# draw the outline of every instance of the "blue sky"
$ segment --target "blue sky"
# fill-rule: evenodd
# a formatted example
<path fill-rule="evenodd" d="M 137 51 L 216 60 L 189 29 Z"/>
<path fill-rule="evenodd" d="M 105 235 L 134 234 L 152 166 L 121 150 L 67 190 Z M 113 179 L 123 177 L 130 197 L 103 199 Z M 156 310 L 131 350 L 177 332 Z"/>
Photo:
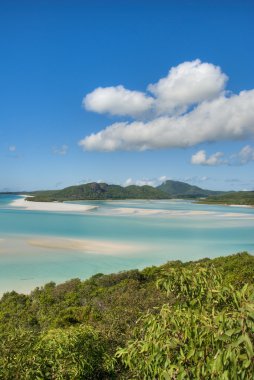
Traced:
<path fill-rule="evenodd" d="M 166 178 L 185 181 L 205 188 L 218 189 L 254 189 L 254 119 L 253 112 L 254 66 L 253 33 L 254 1 L 109 1 L 39 1 L 23 1 L 1 0 L 0 5 L 0 43 L 1 55 L 0 66 L 0 165 L 1 175 L 0 190 L 20 191 L 34 189 L 61 188 L 69 185 L 100 180 L 111 183 L 157 184 Z"/>

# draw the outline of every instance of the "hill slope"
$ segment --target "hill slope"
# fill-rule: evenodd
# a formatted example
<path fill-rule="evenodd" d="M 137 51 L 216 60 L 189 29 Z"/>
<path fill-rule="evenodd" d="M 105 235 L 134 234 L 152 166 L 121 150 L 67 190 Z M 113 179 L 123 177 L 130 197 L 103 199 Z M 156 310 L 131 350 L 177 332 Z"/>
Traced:
<path fill-rule="evenodd" d="M 109 185 L 105 183 L 90 183 L 82 185 L 68 187 L 62 190 L 56 191 L 44 191 L 32 193 L 35 196 L 33 198 L 29 198 L 29 200 L 34 201 L 59 201 L 92 200 L 123 199 L 169 199 L 170 196 L 159 189 L 154 188 L 150 186 L 137 186 L 133 185 L 125 187 L 117 185 Z"/>
<path fill-rule="evenodd" d="M 145 368 L 151 371 L 169 368 L 164 365 L 168 358 L 178 361 L 178 357 L 185 364 L 187 372 L 191 367 L 195 371 L 200 361 L 204 367 L 203 379 L 222 378 L 232 379 L 237 377 L 210 376 L 209 371 L 218 353 L 227 355 L 230 348 L 240 347 L 235 356 L 231 355 L 238 363 L 239 373 L 251 365 L 249 375 L 236 378 L 253 379 L 253 362 L 247 358 L 244 341 L 249 349 L 251 359 L 253 358 L 253 303 L 247 303 L 247 287 L 241 294 L 239 289 L 246 283 L 253 284 L 254 266 L 254 257 L 244 253 L 211 260 L 207 258 L 196 262 L 183 263 L 179 261 L 171 261 L 160 267 L 149 267 L 142 270 L 134 270 L 106 275 L 99 273 L 84 281 L 73 279 L 58 285 L 53 282 L 48 283 L 44 287 L 35 289 L 28 295 L 11 292 L 5 293 L 0 300 L 0 379 L 12 380 L 27 379 L 64 380 L 62 379 L 113 380 L 134 379 L 133 372 L 129 370 L 115 354 L 119 346 L 127 350 L 133 340 L 133 332 L 143 332 L 145 328 L 149 328 L 149 334 L 143 334 L 137 344 L 130 347 L 140 349 L 136 360 L 145 366 L 143 367 L 137 365 L 135 369 Z M 156 286 L 157 281 L 164 280 L 173 276 L 175 287 L 169 287 L 167 293 L 162 286 Z M 196 296 L 202 290 L 201 312 L 197 314 L 199 307 L 196 303 L 185 304 Z M 155 375 L 144 376 L 142 372 L 136 379 L 154 379 L 159 377 Z M 149 339 L 146 350 L 140 350 L 144 339 Z M 195 282 L 199 273 L 207 273 L 208 277 L 199 277 L 200 282 Z M 221 286 L 214 289 L 214 282 L 221 278 Z M 175 318 L 175 311 L 183 311 L 180 318 Z M 235 367 L 230 362 L 226 369 L 234 371 Z M 209 275 L 216 268 L 218 277 Z M 223 302 L 217 303 L 217 297 L 224 297 Z M 211 288 L 213 290 L 212 297 L 206 297 Z M 185 378 L 201 379 L 199 375 Z M 149 352 L 151 336 L 153 350 Z M 246 360 L 247 365 L 241 366 L 242 360 Z M 177 331 L 173 329 L 175 320 L 177 324 Z M 147 367 L 147 362 L 152 356 L 151 364 Z M 249 315 L 243 314 L 247 306 Z M 189 351 L 193 353 L 190 361 Z M 153 349 L 160 346 L 164 349 Z M 184 285 L 185 291 L 180 290 Z M 185 343 L 185 350 L 181 349 Z M 203 334 L 199 335 L 202 328 Z M 247 336 L 248 331 L 252 332 Z"/>
<path fill-rule="evenodd" d="M 166 193 L 171 197 L 176 198 L 193 198 L 206 197 L 210 195 L 213 195 L 222 194 L 222 192 L 216 191 L 207 190 L 200 188 L 196 186 L 190 185 L 187 183 L 178 181 L 168 180 L 156 188 Z"/>
<path fill-rule="evenodd" d="M 226 204 L 231 205 L 229 204 L 240 205 L 249 205 L 254 206 L 254 191 L 239 191 L 237 192 L 228 192 L 223 194 L 210 196 L 204 200 L 205 201 L 201 203 L 218 204 Z"/>

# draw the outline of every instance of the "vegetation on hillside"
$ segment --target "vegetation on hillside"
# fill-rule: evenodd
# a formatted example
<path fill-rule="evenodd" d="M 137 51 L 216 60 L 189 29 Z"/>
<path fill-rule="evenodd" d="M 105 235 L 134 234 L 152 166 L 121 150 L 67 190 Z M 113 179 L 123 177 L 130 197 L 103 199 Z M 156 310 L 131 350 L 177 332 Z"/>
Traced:
<path fill-rule="evenodd" d="M 151 186 L 139 186 L 133 185 L 125 187 L 118 185 L 109 185 L 105 183 L 90 183 L 77 186 L 72 186 L 59 190 L 52 190 L 29 192 L 22 192 L 22 194 L 28 194 L 28 200 L 31 201 L 48 202 L 57 201 L 100 200 L 113 200 L 136 199 L 169 199 L 173 198 L 190 199 L 196 199 L 199 203 L 222 204 L 249 205 L 254 205 L 254 191 L 225 192 L 208 190 L 179 181 L 167 180 L 159 186 L 155 188 Z M 29 197 L 30 194 L 34 197 Z"/>
<path fill-rule="evenodd" d="M 231 285 L 225 285 L 222 277 L 219 272 L 212 267 L 208 268 L 199 267 L 189 269 L 175 268 L 165 273 L 164 277 L 158 282 L 160 287 L 165 290 L 167 294 L 176 296 L 176 302 L 172 305 L 164 304 L 158 314 L 153 315 L 149 313 L 140 319 L 138 326 L 135 330 L 134 339 L 128 342 L 126 347 L 118 350 L 117 354 L 132 371 L 133 378 L 154 379 L 251 379 L 254 373 L 253 350 L 254 313 L 253 292 L 253 287 L 246 284 L 241 290 L 237 290 Z"/>
<path fill-rule="evenodd" d="M 98 274 L 85 281 L 74 279 L 62 284 L 49 283 L 41 288 L 37 288 L 29 295 L 24 295 L 13 292 L 6 293 L 0 301 L 0 379 L 12 380 L 19 379 L 72 379 L 219 379 L 252 379 L 253 369 L 254 318 L 253 297 L 254 257 L 246 253 L 214 259 L 204 259 L 197 262 L 181 263 L 180 261 L 170 262 L 160 267 L 150 267 L 140 271 L 134 270 L 108 275 Z"/>
<path fill-rule="evenodd" d="M 159 186 L 156 188 L 168 194 L 170 197 L 175 198 L 182 198 L 193 199 L 202 197 L 206 197 L 210 195 L 222 194 L 221 193 L 223 192 L 218 191 L 206 190 L 196 186 L 194 186 L 184 182 L 169 180 L 167 180 Z"/>
<path fill-rule="evenodd" d="M 30 194 L 35 196 L 26 198 L 31 201 L 64 201 L 87 200 L 100 200 L 115 199 L 113 200 L 122 199 L 166 199 L 170 198 L 167 194 L 162 191 L 151 186 L 137 186 L 133 185 L 125 187 L 117 185 L 109 185 L 105 183 L 90 183 L 82 185 L 68 187 L 61 190 L 44 191 L 32 193 Z"/>
<path fill-rule="evenodd" d="M 229 204 L 240 205 L 247 205 L 254 206 L 254 191 L 240 191 L 238 192 L 228 192 L 220 195 L 207 197 L 204 201 L 200 201 L 203 203 L 218 204 L 224 204 L 231 205 Z"/>

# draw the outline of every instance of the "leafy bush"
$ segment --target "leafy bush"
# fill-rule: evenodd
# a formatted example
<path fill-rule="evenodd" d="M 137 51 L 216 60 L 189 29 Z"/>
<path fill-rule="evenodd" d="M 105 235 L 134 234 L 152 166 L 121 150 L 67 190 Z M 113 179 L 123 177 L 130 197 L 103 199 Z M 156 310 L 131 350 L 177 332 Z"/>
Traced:
<path fill-rule="evenodd" d="M 132 372 L 131 378 L 144 379 L 158 379 L 162 380 L 173 379 L 220 379 L 224 380 L 243 379 L 253 379 L 254 367 L 254 354 L 253 350 L 254 336 L 254 315 L 253 288 L 246 284 L 241 290 L 237 290 L 232 286 L 224 286 L 222 276 L 213 268 L 203 268 L 195 265 L 192 269 L 172 269 L 158 282 L 158 286 L 164 289 L 169 293 L 173 293 L 178 301 L 172 307 L 165 303 L 157 315 L 147 314 L 140 319 L 132 340 L 128 342 L 126 348 L 119 349 L 116 355 Z"/>
<path fill-rule="evenodd" d="M 254 257 L 246 253 L 186 263 L 179 261 L 172 261 L 160 267 L 153 267 L 107 275 L 98 274 L 85 281 L 74 279 L 59 285 L 51 282 L 40 288 L 36 288 L 30 295 L 24 295 L 13 292 L 5 293 L 0 302 L 0 379 L 9 380 L 108 379 L 181 379 L 181 375 L 186 379 L 252 379 L 253 363 L 253 315 L 252 288 L 254 273 Z M 117 347 L 123 347 L 115 357 Z"/>
<path fill-rule="evenodd" d="M 33 331 L 16 330 L 4 337 L 4 344 L 1 345 L 0 356 L 0 378 L 7 380 L 33 379 L 50 380 L 61 380 L 102 379 L 107 372 L 104 368 L 105 350 L 105 345 L 99 337 L 97 333 L 89 327 L 81 326 L 77 328 L 73 327 L 66 329 L 57 329 L 46 332 L 36 336 Z"/>

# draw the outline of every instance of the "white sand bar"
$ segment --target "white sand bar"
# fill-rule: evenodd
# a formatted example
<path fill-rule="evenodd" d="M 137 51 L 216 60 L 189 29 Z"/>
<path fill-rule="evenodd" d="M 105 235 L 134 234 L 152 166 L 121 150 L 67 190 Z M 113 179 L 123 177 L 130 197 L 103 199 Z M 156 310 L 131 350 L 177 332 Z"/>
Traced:
<path fill-rule="evenodd" d="M 58 202 L 37 202 L 27 201 L 25 198 L 29 196 L 27 195 L 20 195 L 20 198 L 17 199 L 11 202 L 10 204 L 12 207 L 26 209 L 24 210 L 39 211 L 66 212 L 86 212 L 97 208 L 97 206 L 92 206 L 77 204 L 73 204 Z"/>
<path fill-rule="evenodd" d="M 147 216 L 151 215 L 166 216 L 172 217 L 183 216 L 191 216 L 195 215 L 199 216 L 204 215 L 208 215 L 215 214 L 215 212 L 209 211 L 201 211 L 203 210 L 195 211 L 172 210 L 154 209 L 132 208 L 126 208 L 122 207 L 120 208 L 116 208 L 111 211 L 111 213 L 118 215 L 134 215 Z"/>
<path fill-rule="evenodd" d="M 139 244 L 122 242 L 106 241 L 95 240 L 87 239 L 74 239 L 55 237 L 39 237 L 35 238 L 31 238 L 26 240 L 27 244 L 33 247 L 48 249 L 64 250 L 73 251 L 80 251 L 86 253 L 92 253 L 103 254 L 113 256 L 120 256 L 124 254 L 128 254 L 137 252 L 137 250 L 143 250 L 148 248 L 144 246 Z"/>

